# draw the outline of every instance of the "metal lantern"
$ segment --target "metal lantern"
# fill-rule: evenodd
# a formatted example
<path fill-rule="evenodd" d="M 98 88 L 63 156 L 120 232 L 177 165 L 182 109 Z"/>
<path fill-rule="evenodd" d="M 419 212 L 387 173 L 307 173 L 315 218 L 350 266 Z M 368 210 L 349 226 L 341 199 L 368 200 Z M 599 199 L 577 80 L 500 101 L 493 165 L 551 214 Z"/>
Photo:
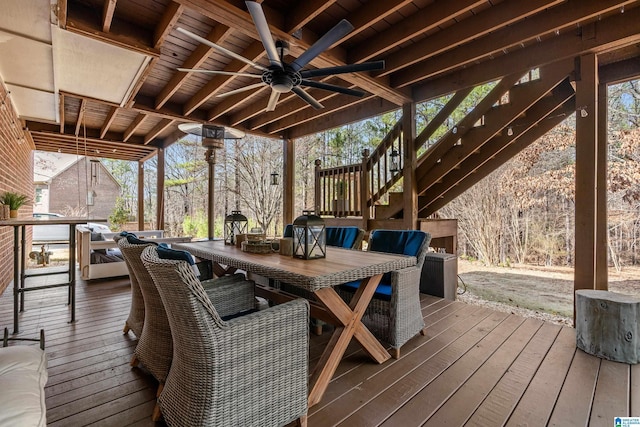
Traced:
<path fill-rule="evenodd" d="M 399 172 L 400 168 L 399 167 L 399 154 L 397 150 L 393 149 L 390 155 L 390 172 L 395 173 Z"/>
<path fill-rule="evenodd" d="M 278 185 L 279 185 L 279 175 L 277 172 L 273 172 L 270 174 L 270 178 L 271 176 L 270 184 L 275 186 Z"/>
<path fill-rule="evenodd" d="M 324 258 L 326 255 L 326 230 L 324 222 L 319 216 L 313 214 L 313 211 L 303 211 L 303 215 L 296 218 L 293 223 L 293 257 L 304 259 L 309 259 Z"/>
<path fill-rule="evenodd" d="M 235 237 L 236 234 L 246 234 L 247 232 L 248 222 L 246 216 L 242 215 L 240 211 L 231 211 L 233 212 L 225 217 L 224 226 L 224 240 L 225 244 L 230 245 L 235 245 L 236 240 Z"/>

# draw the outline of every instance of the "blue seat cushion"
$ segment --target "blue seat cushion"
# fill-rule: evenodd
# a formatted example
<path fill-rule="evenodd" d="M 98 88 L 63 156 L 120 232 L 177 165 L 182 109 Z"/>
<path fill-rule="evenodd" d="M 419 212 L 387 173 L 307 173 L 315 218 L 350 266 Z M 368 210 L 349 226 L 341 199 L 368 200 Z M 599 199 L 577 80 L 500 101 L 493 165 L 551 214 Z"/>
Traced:
<path fill-rule="evenodd" d="M 157 243 L 152 241 L 140 239 L 135 233 L 127 232 L 128 231 L 124 231 L 120 233 L 121 234 L 119 235 L 125 237 L 130 244 L 140 244 L 138 245 L 146 244 L 150 244 L 157 245 Z"/>
<path fill-rule="evenodd" d="M 417 256 L 420 249 L 426 237 L 426 232 L 415 230 L 374 230 L 371 235 L 369 242 L 368 250 L 373 251 L 406 255 L 411 256 Z M 391 272 L 384 274 L 374 294 L 374 298 L 385 300 L 390 300 L 391 296 Z M 360 281 L 353 281 L 339 286 L 348 291 L 353 292 L 358 288 Z"/>
<path fill-rule="evenodd" d="M 293 225 L 291 224 L 287 224 L 284 229 L 283 236 L 284 237 L 293 237 Z"/>
<path fill-rule="evenodd" d="M 161 259 L 179 260 L 188 262 L 190 266 L 191 265 L 196 265 L 192 255 L 188 251 L 178 250 L 170 248 L 165 244 L 160 244 L 157 248 L 158 257 Z"/>
<path fill-rule="evenodd" d="M 354 245 L 359 232 L 359 227 L 326 227 L 326 245 L 331 246 L 346 248 L 353 248 Z"/>
<path fill-rule="evenodd" d="M 389 301 L 391 298 L 391 285 L 390 281 L 383 282 L 382 279 L 377 287 L 373 297 L 377 299 Z M 360 285 L 361 281 L 353 281 L 340 285 L 341 288 L 354 294 Z"/>

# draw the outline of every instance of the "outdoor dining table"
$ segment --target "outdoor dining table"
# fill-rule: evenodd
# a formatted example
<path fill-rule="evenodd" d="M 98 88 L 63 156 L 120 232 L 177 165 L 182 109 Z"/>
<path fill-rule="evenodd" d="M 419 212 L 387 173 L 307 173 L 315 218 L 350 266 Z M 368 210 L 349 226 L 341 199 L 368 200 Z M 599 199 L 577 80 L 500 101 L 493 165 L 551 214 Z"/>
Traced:
<path fill-rule="evenodd" d="M 225 245 L 223 241 L 201 241 L 199 242 L 173 244 L 174 248 L 189 251 L 192 255 L 213 261 L 215 275 L 231 274 L 237 270 L 242 270 L 299 287 L 311 291 L 318 301 L 311 301 L 311 315 L 334 325 L 335 329 L 321 357 L 311 374 L 308 404 L 312 406 L 321 400 L 351 339 L 355 338 L 370 357 L 378 363 L 383 363 L 391 357 L 389 353 L 360 320 L 363 315 L 384 273 L 416 265 L 416 257 L 374 252 L 368 252 L 328 247 L 325 258 L 305 260 L 275 253 L 261 254 L 245 252 L 232 245 Z M 355 280 L 362 280 L 358 290 L 349 304 L 345 303 L 332 287 Z M 276 302 L 283 302 L 297 297 L 280 292 L 276 289 L 262 287 L 262 295 Z"/>

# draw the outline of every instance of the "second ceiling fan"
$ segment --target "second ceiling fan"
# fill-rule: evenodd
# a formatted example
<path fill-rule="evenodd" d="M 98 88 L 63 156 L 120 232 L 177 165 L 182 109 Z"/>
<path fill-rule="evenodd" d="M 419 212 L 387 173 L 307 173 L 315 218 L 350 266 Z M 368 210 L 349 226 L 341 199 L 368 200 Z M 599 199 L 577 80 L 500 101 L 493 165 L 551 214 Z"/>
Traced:
<path fill-rule="evenodd" d="M 384 61 L 377 61 L 307 70 L 303 70 L 312 60 L 352 31 L 354 27 L 346 20 L 342 20 L 320 38 L 301 55 L 291 63 L 285 63 L 284 58 L 288 45 L 286 41 L 274 41 L 272 36 L 261 5 L 253 1 L 245 1 L 271 65 L 267 67 L 253 61 L 180 27 L 176 27 L 178 31 L 226 55 L 246 63 L 262 73 L 253 73 L 178 68 L 179 71 L 248 77 L 261 79 L 260 82 L 227 92 L 217 96 L 227 96 L 267 85 L 271 87 L 271 93 L 267 104 L 266 111 L 274 111 L 281 93 L 292 92 L 316 109 L 324 108 L 321 104 L 301 87 L 311 87 L 354 96 L 364 96 L 363 91 L 308 79 L 312 77 L 319 77 L 363 71 L 379 70 L 384 69 Z"/>

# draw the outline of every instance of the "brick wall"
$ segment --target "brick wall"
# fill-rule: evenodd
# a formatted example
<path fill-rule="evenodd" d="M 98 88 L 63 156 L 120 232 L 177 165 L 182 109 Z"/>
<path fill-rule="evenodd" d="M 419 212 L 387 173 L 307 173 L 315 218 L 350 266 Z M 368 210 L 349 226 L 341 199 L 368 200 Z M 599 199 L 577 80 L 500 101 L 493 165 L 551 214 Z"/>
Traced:
<path fill-rule="evenodd" d="M 32 202 L 33 198 L 33 152 L 34 148 L 33 143 L 27 134 L 22 130 L 21 122 L 17 117 L 11 97 L 7 95 L 6 88 L 0 82 L 0 194 L 10 191 L 26 194 Z M 13 278 L 13 227 L 0 227 L 0 295 L 4 292 L 11 283 Z M 32 204 L 28 203 L 20 208 L 19 217 L 30 217 L 32 213 Z"/>
<path fill-rule="evenodd" d="M 97 163 L 99 170 L 98 175 L 99 181 L 93 189 L 96 194 L 93 206 L 87 206 L 87 187 L 91 185 L 87 166 L 90 162 L 87 158 L 83 158 L 52 178 L 49 188 L 49 211 L 68 215 L 72 209 L 82 209 L 82 216 L 87 215 L 91 218 L 108 218 L 113 212 L 117 198 L 120 194 L 120 186 L 101 162 Z"/>

